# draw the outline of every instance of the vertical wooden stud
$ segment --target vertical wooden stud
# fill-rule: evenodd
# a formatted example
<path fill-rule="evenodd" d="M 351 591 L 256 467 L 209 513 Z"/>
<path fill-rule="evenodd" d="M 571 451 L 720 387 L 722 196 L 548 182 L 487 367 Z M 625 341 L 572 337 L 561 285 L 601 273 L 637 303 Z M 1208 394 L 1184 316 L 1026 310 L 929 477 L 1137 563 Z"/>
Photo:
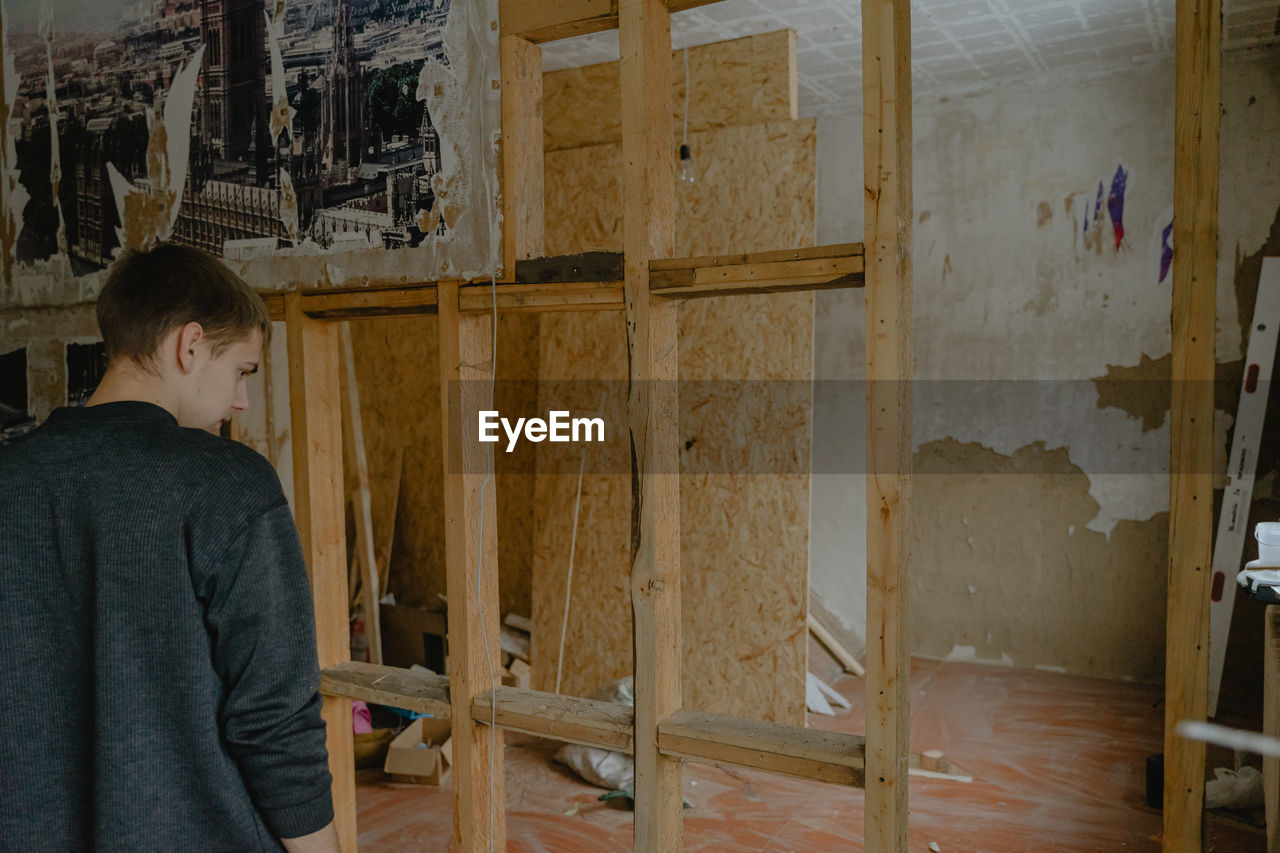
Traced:
<path fill-rule="evenodd" d="M 542 108 L 542 60 L 540 46 L 515 36 L 503 36 L 500 40 L 500 62 L 502 93 L 502 143 L 503 281 L 515 281 L 515 261 L 541 256 L 543 250 L 545 229 L 544 210 L 544 156 Z"/>
<path fill-rule="evenodd" d="M 363 569 L 363 601 L 365 630 L 371 661 L 377 664 L 383 663 L 380 623 L 380 607 L 381 591 L 375 553 L 372 514 L 372 498 L 359 392 L 354 360 L 354 354 L 349 322 L 343 321 L 339 325 L 343 372 L 343 384 L 346 390 L 344 405 L 344 434 L 347 447 L 353 461 L 357 480 L 353 501 L 358 556 Z"/>
<path fill-rule="evenodd" d="M 1280 606 L 1271 605 L 1266 608 L 1264 620 L 1264 700 L 1263 733 L 1274 737 L 1280 737 L 1280 696 L 1276 695 L 1280 688 Z M 1280 853 L 1280 759 L 1272 757 L 1263 757 L 1263 768 L 1265 817 L 1266 823 L 1267 853 Z"/>
<path fill-rule="evenodd" d="M 1172 269 L 1172 369 L 1169 563 L 1166 631 L 1165 758 L 1163 818 L 1163 849 L 1168 853 L 1202 850 L 1205 744 L 1176 735 L 1177 722 L 1207 718 L 1210 579 L 1212 530 L 1213 388 L 1215 360 L 1218 171 L 1219 167 L 1221 0 L 1177 0 L 1176 31 L 1173 254 Z"/>
<path fill-rule="evenodd" d="M 657 752 L 658 723 L 681 707 L 681 626 L 677 402 L 678 356 L 676 303 L 655 298 L 649 292 L 649 260 L 672 256 L 674 241 L 674 151 L 672 141 L 670 15 L 664 0 L 621 0 L 619 8 L 625 271 L 624 293 L 630 373 L 628 408 L 633 467 L 632 504 L 631 583 L 635 637 L 635 716 L 636 806 L 634 847 L 638 851 L 680 851 L 682 844 L 682 777 L 680 761 Z"/>
<path fill-rule="evenodd" d="M 335 325 L 307 317 L 302 311 L 299 293 L 286 295 L 286 306 L 295 501 L 295 517 L 312 585 L 315 614 L 319 667 L 329 668 L 349 661 L 349 615 L 347 594 L 341 422 L 339 391 L 339 339 Z M 330 771 L 332 775 L 335 822 L 342 853 L 355 853 L 357 846 L 352 713 L 349 699 L 325 697 L 322 711 L 326 724 Z"/>
<path fill-rule="evenodd" d="M 500 728 L 475 724 L 470 713 L 474 697 L 500 684 L 499 614 L 496 493 L 491 445 L 478 443 L 478 411 L 488 408 L 488 381 L 492 364 L 492 318 L 488 315 L 460 315 L 457 281 L 438 284 L 441 407 L 443 432 L 446 585 L 449 604 L 448 623 L 450 696 L 452 720 L 455 849 L 462 851 L 506 850 L 505 829 L 502 736 Z"/>
<path fill-rule="evenodd" d="M 908 806 L 909 690 L 910 667 L 907 611 L 912 433 L 911 389 L 912 369 L 912 148 L 910 16 L 909 0 L 863 0 L 863 109 L 865 204 L 865 275 L 867 371 L 867 604 L 865 841 L 867 852 L 906 851 Z"/>

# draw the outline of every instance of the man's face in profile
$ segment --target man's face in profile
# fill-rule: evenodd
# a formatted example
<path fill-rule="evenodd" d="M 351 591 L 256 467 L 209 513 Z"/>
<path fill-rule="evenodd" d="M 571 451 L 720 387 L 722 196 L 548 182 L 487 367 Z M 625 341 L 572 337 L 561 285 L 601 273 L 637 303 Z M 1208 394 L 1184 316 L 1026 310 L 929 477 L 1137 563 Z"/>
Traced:
<path fill-rule="evenodd" d="M 218 434 L 223 423 L 230 420 L 234 413 L 246 411 L 248 407 L 246 376 L 257 372 L 261 357 L 263 338 L 261 331 L 255 329 L 246 337 L 235 340 L 217 352 L 206 337 L 195 343 L 197 355 L 193 370 L 184 378 L 186 383 L 186 404 L 183 408 L 182 426 L 202 429 Z"/>

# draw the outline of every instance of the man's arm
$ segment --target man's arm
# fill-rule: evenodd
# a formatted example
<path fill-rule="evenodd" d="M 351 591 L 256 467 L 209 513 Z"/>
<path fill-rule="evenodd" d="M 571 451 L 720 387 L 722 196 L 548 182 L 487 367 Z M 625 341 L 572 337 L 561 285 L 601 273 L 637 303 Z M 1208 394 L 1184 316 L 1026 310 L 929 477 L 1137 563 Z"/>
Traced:
<path fill-rule="evenodd" d="M 281 839 L 283 845 L 289 853 L 339 853 L 338 838 L 332 821 L 323 828 L 311 834 L 291 839 Z"/>
<path fill-rule="evenodd" d="M 314 610 L 298 537 L 289 509 L 281 496 L 281 503 L 252 517 L 209 571 L 201 596 L 206 601 L 206 620 L 213 646 L 213 665 L 224 686 L 224 699 L 219 718 L 224 744 L 236 763 L 252 801 L 268 829 L 279 838 L 307 838 L 322 832 L 333 820 L 331 790 L 314 631 Z"/>

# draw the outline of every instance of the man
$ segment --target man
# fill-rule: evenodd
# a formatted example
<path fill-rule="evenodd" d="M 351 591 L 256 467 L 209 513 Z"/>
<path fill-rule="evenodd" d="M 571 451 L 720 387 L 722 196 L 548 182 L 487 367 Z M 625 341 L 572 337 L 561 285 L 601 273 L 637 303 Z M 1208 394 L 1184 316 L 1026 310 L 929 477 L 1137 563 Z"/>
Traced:
<path fill-rule="evenodd" d="M 217 260 L 199 250 L 163 244 L 147 252 L 127 251 L 110 269 L 96 309 L 109 361 L 103 380 L 85 408 L 59 408 L 36 430 L 0 451 L 0 851 L 280 851 L 336 851 L 310 592 L 294 522 L 273 469 L 258 453 L 216 434 L 223 423 L 247 408 L 245 377 L 256 371 L 271 325 L 261 298 Z"/>

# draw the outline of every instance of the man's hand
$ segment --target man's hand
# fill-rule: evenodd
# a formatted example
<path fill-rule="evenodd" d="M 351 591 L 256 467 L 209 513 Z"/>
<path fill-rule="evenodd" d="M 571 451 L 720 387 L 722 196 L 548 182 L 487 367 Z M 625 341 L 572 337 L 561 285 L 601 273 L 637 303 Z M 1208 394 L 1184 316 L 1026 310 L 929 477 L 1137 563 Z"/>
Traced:
<path fill-rule="evenodd" d="M 288 853 L 339 853 L 338 839 L 332 822 L 322 829 L 308 835 L 289 839 L 280 839 Z"/>

